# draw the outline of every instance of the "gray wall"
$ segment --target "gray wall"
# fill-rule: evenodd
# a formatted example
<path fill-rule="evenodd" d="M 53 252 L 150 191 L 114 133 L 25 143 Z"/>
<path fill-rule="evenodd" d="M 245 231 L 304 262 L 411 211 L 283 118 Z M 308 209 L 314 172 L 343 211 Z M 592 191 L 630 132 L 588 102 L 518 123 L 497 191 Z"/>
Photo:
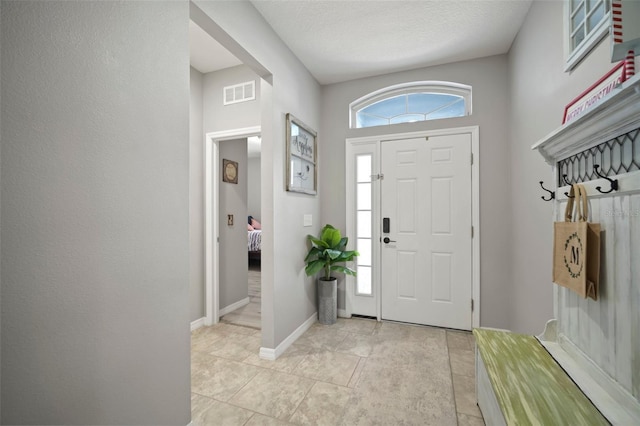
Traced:
<path fill-rule="evenodd" d="M 248 213 L 253 216 L 256 220 L 261 221 L 261 161 L 260 157 L 248 159 L 247 177 L 248 183 Z"/>
<path fill-rule="evenodd" d="M 194 321 L 205 316 L 204 299 L 205 295 L 204 270 L 204 191 L 203 187 L 204 177 L 204 142 L 203 119 L 203 75 L 191 66 L 190 71 L 190 108 L 189 112 L 190 122 L 189 149 L 189 211 L 190 247 L 189 251 L 190 269 L 190 285 L 189 289 L 190 301 L 190 320 Z"/>
<path fill-rule="evenodd" d="M 247 146 L 246 138 L 237 140 L 225 141 L 220 142 L 220 166 L 222 171 L 222 160 L 226 159 L 238 162 L 238 184 L 219 182 L 219 210 L 220 214 L 219 228 L 220 246 L 219 259 L 219 293 L 220 301 L 219 305 L 221 309 L 248 297 L 248 262 L 247 239 Z M 227 223 L 227 214 L 233 214 L 235 223 L 230 227 Z"/>
<path fill-rule="evenodd" d="M 204 142 L 205 134 L 210 132 L 258 126 L 261 124 L 260 111 L 260 97 L 259 93 L 260 79 L 249 67 L 242 65 L 223 70 L 204 74 L 191 67 L 191 107 L 190 164 L 190 320 L 195 321 L 205 316 L 204 235 Z M 251 80 L 256 80 L 257 100 L 223 106 L 223 87 Z M 228 305 L 222 299 L 218 305 L 222 308 Z"/>
<path fill-rule="evenodd" d="M 188 4 L 184 2 L 50 2 L 2 2 L 2 156 L 1 220 L 2 238 L 2 424 L 188 424 L 190 420 L 188 165 L 189 109 Z"/>
<path fill-rule="evenodd" d="M 480 131 L 480 216 L 481 238 L 480 258 L 481 262 L 481 325 L 506 328 L 509 324 L 508 309 L 510 290 L 508 258 L 509 254 L 509 225 L 511 218 L 508 198 L 504 196 L 508 191 L 508 167 L 507 118 L 508 114 L 507 71 L 507 59 L 504 55 L 362 79 L 323 87 L 322 122 L 320 140 L 321 189 L 323 193 L 322 219 L 344 230 L 346 225 L 345 176 L 345 138 L 477 125 Z M 361 129 L 349 129 L 349 103 L 373 91 L 396 84 L 421 80 L 434 80 L 449 81 L 467 84 L 473 87 L 473 115 L 466 117 Z M 340 281 L 339 307 L 344 308 L 344 282 Z"/>
<path fill-rule="evenodd" d="M 196 0 L 196 4 L 221 28 L 258 62 L 272 73 L 272 85 L 262 82 L 260 89 L 261 98 L 260 109 L 262 136 L 262 222 L 264 226 L 261 279 L 262 283 L 262 345 L 266 348 L 274 348 L 316 312 L 315 287 L 314 280 L 304 275 L 304 259 L 307 250 L 306 234 L 319 232 L 321 196 L 310 196 L 285 192 L 285 115 L 290 112 L 316 130 L 320 128 L 320 86 L 249 2 L 212 2 Z M 313 227 L 303 227 L 303 214 L 312 214 L 314 221 Z"/>
<path fill-rule="evenodd" d="M 260 78 L 247 66 L 241 65 L 234 67 L 205 74 L 203 82 L 204 116 L 204 127 L 205 133 L 224 130 L 237 129 L 260 125 Z M 226 105 L 223 104 L 223 87 L 253 80 L 256 81 L 256 100 Z"/>
<path fill-rule="evenodd" d="M 563 18 L 562 2 L 534 2 L 509 54 L 509 92 L 510 96 L 509 171 L 512 226 L 509 240 L 511 273 L 511 295 L 508 306 L 510 310 L 509 328 L 522 333 L 538 333 L 543 329 L 545 322 L 553 316 L 551 273 L 552 259 L 552 203 L 545 203 L 539 198 L 543 194 L 537 182 L 544 180 L 548 187 L 554 187 L 551 169 L 537 152 L 530 149 L 533 144 L 561 125 L 565 105 L 613 67 L 609 58 L 609 41 L 608 37 L 571 73 L 563 73 L 564 55 L 562 46 L 563 30 Z"/>

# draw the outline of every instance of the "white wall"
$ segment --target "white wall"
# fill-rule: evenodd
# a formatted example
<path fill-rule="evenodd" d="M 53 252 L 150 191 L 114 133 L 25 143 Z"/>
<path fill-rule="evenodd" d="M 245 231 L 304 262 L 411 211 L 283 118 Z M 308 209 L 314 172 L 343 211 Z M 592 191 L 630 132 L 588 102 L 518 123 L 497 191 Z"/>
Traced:
<path fill-rule="evenodd" d="M 185 425 L 190 422 L 189 246 L 188 175 L 189 105 L 188 4 L 184 2 L 48 2 L 2 2 L 2 165 L 1 218 L 2 240 L 2 424 L 162 424 Z"/>
<path fill-rule="evenodd" d="M 259 157 L 248 158 L 248 170 L 247 168 L 248 176 L 248 214 L 254 217 L 256 220 L 261 221 L 261 158 Z"/>
<path fill-rule="evenodd" d="M 509 53 L 509 84 L 510 106 L 509 159 L 510 203 L 512 226 L 509 240 L 511 273 L 511 297 L 507 306 L 510 311 L 509 328 L 518 332 L 536 334 L 542 330 L 546 321 L 553 317 L 553 308 L 551 275 L 552 259 L 552 203 L 546 203 L 539 198 L 543 193 L 538 183 L 542 179 L 548 188 L 555 187 L 551 169 L 537 152 L 530 149 L 533 144 L 561 125 L 565 105 L 613 67 L 609 59 L 609 41 L 608 37 L 571 73 L 564 73 L 562 2 L 534 2 Z"/>
<path fill-rule="evenodd" d="M 219 231 L 220 243 L 219 262 L 220 266 L 219 277 L 219 293 L 220 301 L 219 305 L 221 309 L 248 297 L 248 259 L 247 236 L 247 144 L 246 138 L 220 142 L 220 170 L 222 170 L 222 159 L 238 162 L 238 180 L 237 184 L 220 181 L 219 186 Z M 228 214 L 234 215 L 234 221 L 232 226 L 228 226 L 227 219 Z"/>
<path fill-rule="evenodd" d="M 262 222 L 264 226 L 262 260 L 262 345 L 266 348 L 274 348 L 316 312 L 316 294 L 314 281 L 304 275 L 304 258 L 307 250 L 306 234 L 319 232 L 320 210 L 320 197 L 289 193 L 285 191 L 285 115 L 290 112 L 316 129 L 320 126 L 320 86 L 299 61 L 283 43 L 249 2 L 211 2 L 195 0 L 196 4 L 223 30 L 259 63 L 272 73 L 272 85 L 262 83 L 260 90 L 261 96 L 262 160 Z M 315 226 L 308 228 L 303 227 L 303 214 L 312 214 Z"/>
<path fill-rule="evenodd" d="M 190 284 L 189 288 L 190 304 L 190 320 L 194 321 L 205 316 L 204 290 L 205 286 L 204 279 L 204 164 L 203 100 L 203 75 L 191 66 L 190 71 L 190 107 L 189 114 L 190 120 L 189 155 L 189 210 L 190 248 L 189 252 L 190 268 Z"/>
<path fill-rule="evenodd" d="M 508 324 L 508 308 L 510 288 L 508 259 L 509 255 L 508 239 L 510 215 L 508 199 L 505 195 L 509 191 L 508 174 L 507 118 L 508 114 L 507 73 L 507 57 L 497 56 L 340 83 L 323 87 L 322 123 L 319 138 L 319 150 L 320 190 L 323 194 L 322 217 L 324 221 L 345 230 L 345 138 L 477 125 L 480 131 L 480 183 L 481 283 L 481 325 L 506 328 Z M 452 81 L 473 86 L 473 115 L 466 117 L 361 129 L 349 129 L 349 103 L 367 94 L 385 87 L 406 82 L 424 80 Z M 339 308 L 344 306 L 343 279 L 340 281 Z"/>

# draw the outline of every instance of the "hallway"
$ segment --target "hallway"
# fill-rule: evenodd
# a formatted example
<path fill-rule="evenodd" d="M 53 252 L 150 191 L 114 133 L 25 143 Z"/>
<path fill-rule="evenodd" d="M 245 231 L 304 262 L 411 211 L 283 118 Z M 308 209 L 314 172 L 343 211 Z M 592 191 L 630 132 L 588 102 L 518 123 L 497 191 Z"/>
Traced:
<path fill-rule="evenodd" d="M 261 330 L 261 275 L 260 264 L 250 263 L 248 273 L 248 283 L 249 287 L 248 292 L 250 303 L 227 314 L 220 318 L 221 323 L 234 324 Z"/>

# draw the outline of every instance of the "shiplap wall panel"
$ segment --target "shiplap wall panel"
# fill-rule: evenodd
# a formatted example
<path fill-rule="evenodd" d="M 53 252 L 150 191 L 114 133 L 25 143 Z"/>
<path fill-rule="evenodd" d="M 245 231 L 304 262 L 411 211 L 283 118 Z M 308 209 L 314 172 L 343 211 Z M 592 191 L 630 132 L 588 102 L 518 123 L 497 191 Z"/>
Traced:
<path fill-rule="evenodd" d="M 631 290 L 630 263 L 630 218 L 627 213 L 629 209 L 629 195 L 614 197 L 614 232 L 615 236 L 614 247 L 614 270 L 616 298 L 615 324 L 616 336 L 616 378 L 623 387 L 631 392 L 631 339 L 630 327 L 631 311 L 631 302 L 630 298 Z"/>
<path fill-rule="evenodd" d="M 630 252 L 631 264 L 631 301 L 632 305 L 630 314 L 631 336 L 631 348 L 633 352 L 631 361 L 633 374 L 632 379 L 632 394 L 640 401 L 640 195 L 631 196 L 629 214 L 631 223 L 630 234 L 631 248 Z"/>
<path fill-rule="evenodd" d="M 600 222 L 602 230 L 601 259 L 601 276 L 599 300 L 583 299 L 573 292 L 556 285 L 557 314 L 559 333 L 571 341 L 597 365 L 640 402 L 640 218 L 640 194 L 622 194 L 590 199 L 591 222 Z M 566 201 L 558 204 L 556 220 L 563 220 Z"/>
<path fill-rule="evenodd" d="M 588 298 L 587 303 L 587 314 L 589 325 L 588 330 L 592 333 L 591 337 L 587 332 L 588 346 L 588 350 L 584 350 L 594 356 L 593 361 L 598 365 L 602 364 L 603 356 L 600 346 L 600 342 L 605 341 L 605 331 L 600 327 L 601 317 L 603 314 L 601 308 L 602 304 L 598 301 L 594 301 Z M 601 223 L 601 213 L 600 202 L 590 202 L 591 220 L 595 223 Z M 603 245 L 603 241 L 601 241 L 601 246 Z M 602 297 L 600 293 L 598 298 Z M 601 254 L 603 251 L 601 248 Z"/>

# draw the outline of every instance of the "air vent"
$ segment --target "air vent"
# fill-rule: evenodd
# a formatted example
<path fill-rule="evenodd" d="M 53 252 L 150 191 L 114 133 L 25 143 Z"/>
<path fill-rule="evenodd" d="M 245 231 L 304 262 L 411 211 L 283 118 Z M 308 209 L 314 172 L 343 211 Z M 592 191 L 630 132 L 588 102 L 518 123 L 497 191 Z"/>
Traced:
<path fill-rule="evenodd" d="M 223 91 L 224 101 L 224 105 L 227 105 L 242 102 L 248 101 L 255 100 L 255 81 L 248 81 L 250 82 L 241 83 L 236 85 L 228 86 L 224 87 Z"/>

